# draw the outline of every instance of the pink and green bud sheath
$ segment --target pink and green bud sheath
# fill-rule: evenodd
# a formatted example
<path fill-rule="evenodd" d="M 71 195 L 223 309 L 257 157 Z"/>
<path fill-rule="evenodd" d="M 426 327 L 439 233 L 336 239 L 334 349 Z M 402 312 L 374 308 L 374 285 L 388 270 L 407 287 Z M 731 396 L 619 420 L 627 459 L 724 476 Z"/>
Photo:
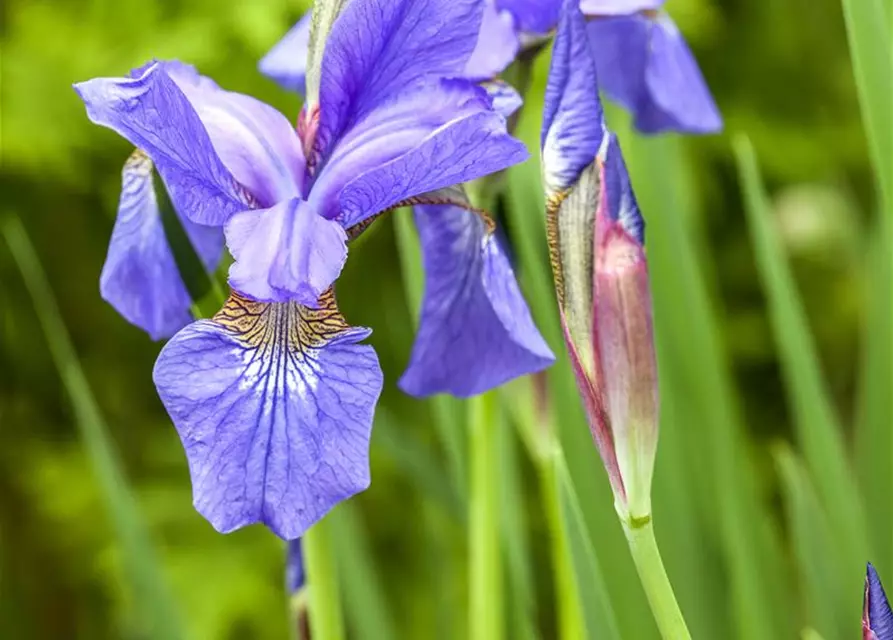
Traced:
<path fill-rule="evenodd" d="M 593 436 L 609 476 L 618 512 L 629 521 L 651 517 L 650 491 L 657 440 L 658 410 L 657 375 L 653 336 L 651 296 L 644 245 L 644 226 L 617 140 L 606 128 L 598 97 L 596 72 L 582 14 L 574 2 L 565 2 L 556 39 L 546 96 L 542 145 L 544 181 L 546 187 L 548 240 L 564 335 Z"/>

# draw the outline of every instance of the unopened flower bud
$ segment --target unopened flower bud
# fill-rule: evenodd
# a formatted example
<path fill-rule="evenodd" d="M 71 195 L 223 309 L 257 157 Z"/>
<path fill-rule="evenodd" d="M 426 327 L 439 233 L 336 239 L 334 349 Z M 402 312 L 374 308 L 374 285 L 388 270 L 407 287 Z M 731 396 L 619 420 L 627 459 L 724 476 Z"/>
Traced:
<path fill-rule="evenodd" d="M 658 403 L 657 378 L 652 325 L 652 308 L 643 234 L 643 224 L 616 138 L 606 130 L 598 95 L 595 69 L 582 16 L 572 3 L 566 3 L 556 39 L 547 91 L 542 142 L 544 179 L 547 192 L 547 223 L 551 257 L 565 338 L 594 439 L 611 481 L 618 511 L 627 522 L 650 518 L 650 490 L 657 439 Z"/>
<path fill-rule="evenodd" d="M 865 586 L 862 624 L 863 640 L 893 640 L 893 612 L 888 601 L 879 577 L 873 566 L 869 563 L 867 567 Z"/>

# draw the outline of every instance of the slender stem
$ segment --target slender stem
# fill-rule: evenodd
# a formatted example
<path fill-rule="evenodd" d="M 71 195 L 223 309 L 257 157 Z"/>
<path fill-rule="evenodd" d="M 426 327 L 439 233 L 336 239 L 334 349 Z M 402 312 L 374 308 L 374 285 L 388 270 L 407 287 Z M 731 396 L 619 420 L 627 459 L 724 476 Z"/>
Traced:
<path fill-rule="evenodd" d="M 470 585 L 469 624 L 469 640 L 500 640 L 504 637 L 503 618 L 502 576 L 499 519 L 500 496 L 497 440 L 499 423 L 498 401 L 495 392 L 489 392 L 469 400 L 469 441 L 470 453 L 469 510 Z"/>
<path fill-rule="evenodd" d="M 327 640 L 343 640 L 344 633 L 337 571 L 330 532 L 331 523 L 329 518 L 324 518 L 309 529 L 302 539 L 307 577 L 307 588 L 309 599 L 311 637 Z"/>
<path fill-rule="evenodd" d="M 569 543 L 569 539 L 560 500 L 561 486 L 558 471 L 558 459 L 560 453 L 557 449 L 539 457 L 536 461 L 543 503 L 549 531 L 552 565 L 556 589 L 559 637 L 566 640 L 587 637 L 587 631 Z"/>
<path fill-rule="evenodd" d="M 665 570 L 654 535 L 653 520 L 650 516 L 645 518 L 638 518 L 633 521 L 622 522 L 633 558 L 657 624 L 664 640 L 690 640 L 690 635 Z"/>

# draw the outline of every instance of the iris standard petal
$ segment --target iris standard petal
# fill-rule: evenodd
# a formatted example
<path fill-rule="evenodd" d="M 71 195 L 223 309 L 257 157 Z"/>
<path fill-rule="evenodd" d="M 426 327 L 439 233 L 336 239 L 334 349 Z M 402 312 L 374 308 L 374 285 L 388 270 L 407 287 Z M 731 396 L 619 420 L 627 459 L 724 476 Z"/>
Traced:
<path fill-rule="evenodd" d="M 163 349 L 153 371 L 158 392 L 180 436 L 187 455 L 196 509 L 223 533 L 260 521 L 286 540 L 298 538 L 339 502 L 367 488 L 370 480 L 368 450 L 374 409 L 384 380 L 373 348 L 356 344 L 369 335 L 369 329 L 348 327 L 335 305 L 333 294 L 327 292 L 318 311 L 292 303 L 268 304 L 253 302 L 234 293 L 214 319 L 195 322 L 176 335 Z"/>
<path fill-rule="evenodd" d="M 279 201 L 298 195 L 303 185 L 305 163 L 299 138 L 290 122 L 277 110 L 247 95 L 223 90 L 212 80 L 199 74 L 192 66 L 173 61 L 159 63 L 181 89 L 199 116 L 220 159 L 236 180 L 249 191 L 258 207 L 268 207 Z"/>
<path fill-rule="evenodd" d="M 510 12 L 498 9 L 494 0 L 486 0 L 484 4 L 483 13 L 479 35 L 476 45 L 466 64 L 464 77 L 471 79 L 480 80 L 493 78 L 506 69 L 514 60 L 520 48 L 520 39 L 514 18 Z"/>
<path fill-rule="evenodd" d="M 893 613 L 877 572 L 870 562 L 867 567 L 863 621 L 863 631 L 868 639 L 867 632 L 872 632 L 877 640 L 893 640 Z"/>
<path fill-rule="evenodd" d="M 398 384 L 409 394 L 421 396 L 445 392 L 461 397 L 472 396 L 496 387 L 518 376 L 542 370 L 551 364 L 555 358 L 535 326 L 517 284 L 513 271 L 496 238 L 480 215 L 453 205 L 424 205 L 416 207 L 415 218 L 422 244 L 425 269 L 425 292 L 419 328 L 409 366 Z"/>
<path fill-rule="evenodd" d="M 112 129 L 146 152 L 163 178 L 176 210 L 195 223 L 220 226 L 231 214 L 249 207 L 250 199 L 219 158 L 200 118 L 181 89 L 159 64 L 148 64 L 136 78 L 99 78 L 76 84 L 75 89 L 85 104 L 90 121 Z"/>
<path fill-rule="evenodd" d="M 128 321 L 144 330 L 155 340 L 169 337 L 193 320 L 190 312 L 191 298 L 183 282 L 165 234 L 154 187 L 152 161 L 142 152 L 137 149 L 126 162 L 122 174 L 122 187 L 117 216 L 104 266 L 100 278 L 100 294 Z M 186 232 L 206 268 L 211 271 L 215 268 L 222 252 L 223 238 L 220 229 L 200 226 L 182 219 Z"/>
<path fill-rule="evenodd" d="M 227 245 L 235 260 L 230 270 L 229 279 L 231 287 L 257 300 L 282 302 L 294 300 L 306 306 L 315 306 L 319 296 L 335 282 L 347 258 L 346 235 L 343 227 L 336 221 L 323 218 L 304 200 L 292 199 L 277 204 L 269 209 L 244 211 L 232 216 L 225 226 Z"/>
<path fill-rule="evenodd" d="M 669 130 L 691 133 L 705 133 L 717 131 L 722 128 L 722 120 L 690 50 L 678 30 L 667 15 L 654 16 L 638 15 L 600 18 L 589 22 L 588 29 L 596 61 L 600 86 L 611 99 L 619 103 L 633 114 L 636 128 L 646 133 L 656 133 Z"/>
<path fill-rule="evenodd" d="M 311 14 L 309 10 L 261 60 L 258 66 L 261 73 L 273 80 L 285 89 L 299 93 L 303 95 L 305 91 L 306 69 L 311 21 Z"/>
<path fill-rule="evenodd" d="M 643 11 L 652 11 L 660 9 L 665 3 L 665 0 L 580 0 L 580 6 L 581 10 L 585 15 L 590 16 L 629 15 Z"/>
<path fill-rule="evenodd" d="M 320 119 L 315 148 L 325 158 L 333 145 L 350 124 L 358 121 L 378 106 L 391 101 L 397 94 L 427 78 L 461 77 L 468 59 L 476 44 L 481 21 L 482 3 L 478 0 L 366 0 L 348 3 L 336 21 L 327 39 L 320 81 Z"/>
<path fill-rule="evenodd" d="M 464 183 L 501 170 L 528 159 L 529 155 L 524 144 L 505 133 L 504 118 L 493 112 L 474 114 L 457 120 L 438 130 L 409 152 L 377 168 L 367 172 L 346 185 L 341 195 L 342 213 L 346 227 L 357 224 L 375 212 L 384 210 L 422 193 L 447 187 L 452 184 Z"/>
<path fill-rule="evenodd" d="M 338 216 L 345 227 L 350 227 L 410 196 L 474 179 L 526 159 L 527 153 L 523 144 L 506 134 L 505 119 L 492 110 L 491 100 L 485 91 L 469 80 L 428 80 L 406 90 L 356 123 L 338 144 L 329 162 L 321 172 L 311 191 L 309 202 L 326 217 Z"/>
<path fill-rule="evenodd" d="M 507 10 L 513 15 L 518 29 L 523 32 L 534 34 L 545 34 L 554 29 L 558 21 L 561 7 L 561 0 L 495 0 L 496 6 L 501 10 Z"/>
<path fill-rule="evenodd" d="M 551 66 L 545 93 L 543 123 L 541 138 L 544 178 L 547 192 L 552 193 L 565 190 L 577 181 L 584 168 L 592 163 L 602 144 L 605 135 L 603 111 L 598 96 L 598 80 L 583 17 L 575 3 L 563 2 L 561 23 L 554 43 Z"/>

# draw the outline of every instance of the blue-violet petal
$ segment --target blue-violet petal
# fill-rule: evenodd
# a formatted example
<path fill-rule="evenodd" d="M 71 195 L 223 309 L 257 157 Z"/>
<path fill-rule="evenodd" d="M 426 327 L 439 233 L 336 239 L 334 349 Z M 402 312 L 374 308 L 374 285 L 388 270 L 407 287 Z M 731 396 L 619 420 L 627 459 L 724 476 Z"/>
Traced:
<path fill-rule="evenodd" d="M 496 387 L 516 377 L 542 370 L 554 362 L 554 357 L 533 322 L 528 307 L 521 294 L 512 269 L 496 238 L 480 215 L 454 205 L 422 205 L 415 208 L 415 219 L 420 234 L 425 268 L 425 293 L 418 332 L 408 367 L 399 384 L 405 392 L 418 396 L 445 392 L 461 397 L 468 397 Z"/>
<path fill-rule="evenodd" d="M 722 129 L 722 119 L 692 54 L 677 27 L 667 15 L 650 16 L 638 15 L 601 18 L 589 22 L 588 28 L 595 56 L 600 84 L 606 94 L 633 114 L 635 127 L 644 133 L 657 133 L 670 130 L 688 133 L 711 133 Z"/>
<path fill-rule="evenodd" d="M 234 293 L 214 319 L 198 321 L 180 331 L 163 349 L 154 368 L 154 380 L 162 401 L 180 435 L 189 463 L 195 507 L 218 531 L 227 532 L 260 521 L 285 540 L 295 540 L 339 502 L 367 488 L 370 480 L 368 451 L 374 408 L 382 387 L 382 374 L 373 348 L 357 344 L 369 334 L 369 330 L 349 327 L 338 311 L 330 289 L 315 310 L 292 303 L 267 304 L 254 302 Z"/>
<path fill-rule="evenodd" d="M 258 67 L 261 73 L 272 79 L 287 90 L 296 92 L 303 95 L 305 93 L 306 69 L 311 21 L 311 14 L 309 10 L 261 60 Z"/>
<path fill-rule="evenodd" d="M 198 115 L 178 85 L 162 68 L 159 63 L 146 65 L 137 78 L 98 78 L 76 84 L 75 89 L 85 104 L 91 121 L 115 130 L 150 157 L 164 180 L 176 209 L 187 218 L 199 224 L 220 225 L 232 214 L 250 207 L 250 199 L 220 160 Z"/>
<path fill-rule="evenodd" d="M 347 258 L 346 232 L 339 222 L 321 217 L 307 202 L 296 198 L 281 202 L 268 209 L 244 211 L 232 216 L 225 226 L 227 244 L 235 260 L 230 270 L 229 280 L 232 287 L 256 300 L 283 302 L 293 300 L 310 307 L 315 306 L 318 298 L 337 279 Z"/>
<path fill-rule="evenodd" d="M 165 233 L 155 191 L 152 162 L 142 151 L 136 150 L 125 164 L 122 173 L 122 187 L 117 216 L 104 266 L 100 278 L 100 294 L 128 321 L 144 330 L 155 340 L 169 337 L 192 321 L 190 310 L 192 300 L 181 277 Z M 198 225 L 181 218 L 185 230 L 206 269 L 213 272 L 222 253 L 223 237 L 220 229 Z"/>
<path fill-rule="evenodd" d="M 583 17 L 575 3 L 564 1 L 562 9 L 561 24 L 555 39 L 549 76 L 545 94 L 543 124 L 541 138 L 544 179 L 548 195 L 565 190 L 575 183 L 584 169 L 592 163 L 602 144 L 605 134 L 603 110 L 598 97 L 598 79 Z"/>
<path fill-rule="evenodd" d="M 395 95 L 425 79 L 444 77 L 460 77 L 477 41 L 482 13 L 482 3 L 478 0 L 366 0 L 348 3 L 336 21 L 327 39 L 320 83 L 320 117 L 316 148 L 323 158 L 327 157 L 331 147 L 347 128 L 380 105 L 391 102 Z"/>

